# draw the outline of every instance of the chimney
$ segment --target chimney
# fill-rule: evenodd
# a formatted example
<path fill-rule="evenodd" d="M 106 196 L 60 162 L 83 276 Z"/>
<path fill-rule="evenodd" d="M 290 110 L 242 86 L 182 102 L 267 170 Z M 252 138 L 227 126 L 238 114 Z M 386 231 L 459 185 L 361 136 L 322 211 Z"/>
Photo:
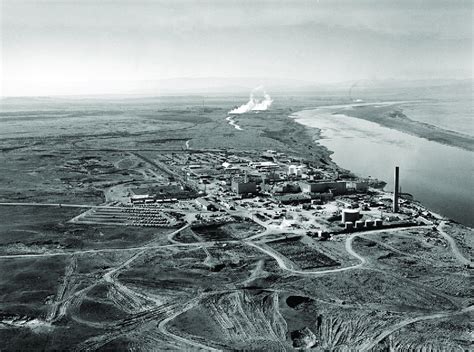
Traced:
<path fill-rule="evenodd" d="M 394 185 L 393 204 L 393 212 L 397 213 L 399 210 L 399 167 L 397 166 L 395 167 L 394 180 Z"/>

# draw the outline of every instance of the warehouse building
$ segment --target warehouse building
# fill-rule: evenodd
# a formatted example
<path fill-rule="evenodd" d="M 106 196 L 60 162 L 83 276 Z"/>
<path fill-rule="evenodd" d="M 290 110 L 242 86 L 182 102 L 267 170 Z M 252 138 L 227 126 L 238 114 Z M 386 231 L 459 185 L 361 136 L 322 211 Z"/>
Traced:
<path fill-rule="evenodd" d="M 246 194 L 250 193 L 253 194 L 257 192 L 256 186 L 256 182 L 251 181 L 244 179 L 233 179 L 231 183 L 231 190 L 237 194 Z"/>
<path fill-rule="evenodd" d="M 346 182 L 341 182 L 331 181 L 329 182 L 300 182 L 300 186 L 303 193 L 323 193 L 330 192 L 336 195 L 343 194 L 347 193 Z"/>
<path fill-rule="evenodd" d="M 278 168 L 278 164 L 268 161 L 265 161 L 261 162 L 251 162 L 248 164 L 249 166 L 258 170 L 267 170 L 276 169 Z"/>
<path fill-rule="evenodd" d="M 215 206 L 207 200 L 203 198 L 198 198 L 195 200 L 197 205 L 199 206 L 204 210 L 209 210 L 207 211 L 215 210 Z"/>
<path fill-rule="evenodd" d="M 311 196 L 308 194 L 284 194 L 282 195 L 278 195 L 274 196 L 274 198 L 278 203 L 283 204 L 292 204 L 307 203 L 311 202 Z"/>

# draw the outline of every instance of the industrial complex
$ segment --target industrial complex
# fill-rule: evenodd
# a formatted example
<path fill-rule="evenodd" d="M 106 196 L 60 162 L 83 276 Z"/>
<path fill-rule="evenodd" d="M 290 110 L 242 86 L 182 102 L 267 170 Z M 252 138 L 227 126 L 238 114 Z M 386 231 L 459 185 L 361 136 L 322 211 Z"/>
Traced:
<path fill-rule="evenodd" d="M 469 337 L 463 334 L 472 311 L 469 280 L 472 263 L 468 255 L 473 232 L 428 209 L 400 189 L 404 182 L 404 167 L 389 166 L 395 187 L 384 190 L 385 183 L 376 179 L 359 177 L 331 162 L 329 151 L 316 144 L 307 130 L 288 119 L 289 109 L 232 117 L 241 130 L 222 121 L 222 112 L 228 109 L 225 101 L 208 111 L 199 102 L 189 107 L 172 98 L 158 114 L 154 103 L 146 113 L 139 103 L 118 118 L 100 117 L 89 134 L 51 136 L 33 108 L 30 122 L 43 131 L 37 138 L 17 138 L 5 140 L 1 157 L 0 210 L 0 350 L 90 351 L 245 350 L 271 351 L 310 350 L 320 351 L 467 350 Z M 82 101 L 66 122 L 80 129 L 89 112 L 84 115 Z M 57 133 L 71 133 L 66 127 Z M 437 337 L 436 348 L 430 342 Z"/>
<path fill-rule="evenodd" d="M 74 218 L 72 222 L 93 223 L 112 223 L 127 226 L 167 227 L 171 226 L 212 224 L 232 221 L 235 216 L 264 221 L 268 220 L 268 224 L 289 230 L 304 230 L 307 235 L 325 239 L 340 234 L 385 228 L 414 226 L 430 222 L 430 216 L 423 216 L 423 209 L 408 199 L 399 198 L 399 168 L 395 166 L 394 191 L 392 196 L 374 187 L 374 180 L 357 178 L 350 174 L 342 175 L 331 167 L 316 165 L 309 160 L 305 161 L 300 158 L 272 150 L 261 152 L 242 151 L 233 153 L 219 150 L 187 150 L 141 157 L 150 169 L 142 171 L 153 176 L 145 184 L 131 183 L 117 187 L 108 192 L 110 202 L 102 209 L 92 209 Z"/>

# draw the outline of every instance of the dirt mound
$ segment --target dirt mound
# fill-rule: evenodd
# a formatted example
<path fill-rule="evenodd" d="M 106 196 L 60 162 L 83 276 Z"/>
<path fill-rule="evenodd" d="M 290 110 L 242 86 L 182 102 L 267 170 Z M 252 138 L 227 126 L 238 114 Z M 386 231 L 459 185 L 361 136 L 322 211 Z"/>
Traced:
<path fill-rule="evenodd" d="M 293 347 L 297 348 L 298 349 L 306 349 L 314 347 L 317 343 L 318 342 L 316 336 L 308 327 L 304 327 L 303 329 L 297 330 L 291 332 L 291 338 L 293 342 Z"/>

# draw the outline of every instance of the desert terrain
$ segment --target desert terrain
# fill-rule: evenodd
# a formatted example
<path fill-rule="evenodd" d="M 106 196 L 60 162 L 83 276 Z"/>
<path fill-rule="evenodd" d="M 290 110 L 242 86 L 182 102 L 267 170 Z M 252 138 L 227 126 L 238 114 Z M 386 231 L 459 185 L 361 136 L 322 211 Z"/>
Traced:
<path fill-rule="evenodd" d="M 472 327 L 471 255 L 473 246 L 472 230 L 431 212 L 412 199 L 403 199 L 400 214 L 392 214 L 389 194 L 373 187 L 304 206 L 264 190 L 264 186 L 278 187 L 283 181 L 260 181 L 261 177 L 269 180 L 291 163 L 304 164 L 324 179 L 332 178 L 338 182 L 363 182 L 331 161 L 329 151 L 316 143 L 319 135 L 287 118 L 294 112 L 312 106 L 348 103 L 341 97 L 280 97 L 270 110 L 233 116 L 229 124 L 227 111 L 244 97 L 145 97 L 121 100 L 36 98 L 29 102 L 15 97 L 3 103 L 0 123 L 0 350 L 146 351 L 181 350 L 242 350 L 387 351 L 391 350 L 438 351 L 463 351 L 471 349 Z M 341 224 L 341 202 L 367 203 L 360 214 L 366 225 L 359 231 L 345 230 Z M 237 197 L 230 188 L 231 175 L 256 179 L 259 191 L 251 196 Z M 277 169 L 266 174 L 247 165 L 270 161 Z M 230 171 L 221 165 L 232 158 L 241 171 Z M 383 214 L 388 219 L 378 228 L 371 224 Z M 152 189 L 155 198 L 140 197 Z"/>

